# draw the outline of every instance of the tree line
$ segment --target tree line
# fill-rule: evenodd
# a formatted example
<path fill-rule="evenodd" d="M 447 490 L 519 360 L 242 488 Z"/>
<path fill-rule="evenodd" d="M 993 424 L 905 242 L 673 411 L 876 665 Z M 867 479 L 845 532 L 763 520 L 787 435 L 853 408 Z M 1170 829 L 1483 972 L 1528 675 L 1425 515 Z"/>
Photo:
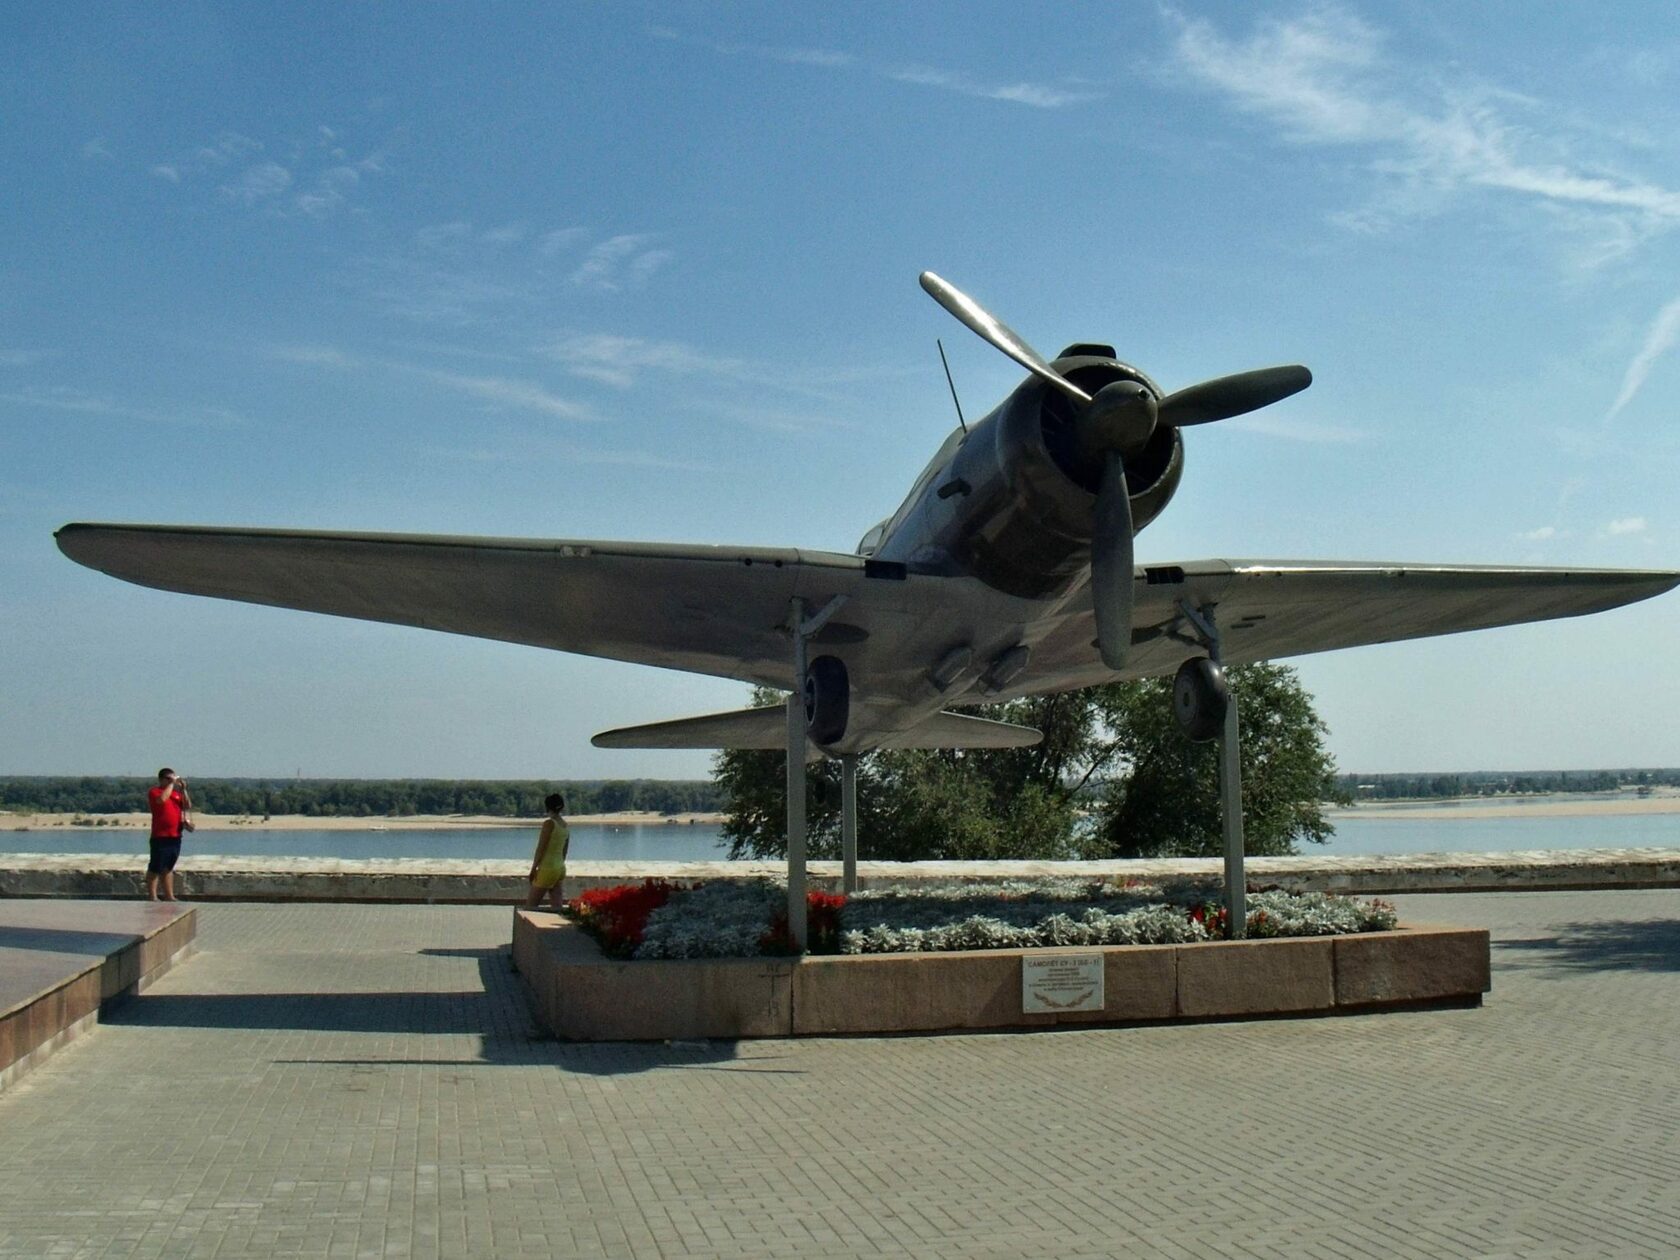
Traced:
<path fill-rule="evenodd" d="M 858 853 L 865 860 L 1087 859 L 1219 854 L 1223 843 L 1213 744 L 1189 742 L 1172 717 L 1171 679 L 1156 678 L 957 711 L 1037 727 L 1045 737 L 1034 747 L 987 750 L 883 750 L 861 759 L 858 771 Z M 1299 843 L 1325 843 L 1333 832 L 1324 804 L 1342 799 L 1324 740 L 1327 733 L 1294 669 L 1270 663 L 1235 667 L 1226 674 L 1242 717 L 1242 796 L 1248 854 L 1291 853 Z M 727 749 L 714 759 L 731 857 L 777 857 L 786 853 L 784 753 Z M 827 761 L 807 766 L 808 851 L 812 857 L 835 858 L 840 850 L 840 789 L 837 763 Z M 780 694 L 757 688 L 754 705 L 777 704 Z"/>
<path fill-rule="evenodd" d="M 1483 771 L 1448 773 L 1344 774 L 1335 777 L 1339 791 L 1355 799 L 1415 799 L 1523 794 L 1553 794 L 1612 791 L 1639 787 L 1680 786 L 1680 769 L 1616 769 L 1587 771 Z"/>
<path fill-rule="evenodd" d="M 194 805 L 201 812 L 232 815 L 375 816 L 451 815 L 458 814 L 532 818 L 542 816 L 544 796 L 557 790 L 566 796 L 568 814 L 599 814 L 633 810 L 660 813 L 715 812 L 722 807 L 717 785 L 706 780 L 601 780 L 566 782 L 530 780 L 303 779 L 211 778 L 189 776 Z M 145 792 L 156 783 L 155 778 L 108 776 L 0 776 L 0 811 L 51 813 L 119 813 L 145 809 Z"/>

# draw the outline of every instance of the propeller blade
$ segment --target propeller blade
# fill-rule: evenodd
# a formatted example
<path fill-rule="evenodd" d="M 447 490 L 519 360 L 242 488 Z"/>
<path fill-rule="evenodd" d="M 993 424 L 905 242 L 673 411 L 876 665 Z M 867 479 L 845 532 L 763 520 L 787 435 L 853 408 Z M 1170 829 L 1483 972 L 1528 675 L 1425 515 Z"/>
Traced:
<path fill-rule="evenodd" d="M 1275 403 L 1308 387 L 1313 380 L 1310 371 L 1302 365 L 1287 365 L 1256 370 L 1212 379 L 1173 393 L 1162 400 L 1159 409 L 1159 422 L 1174 428 L 1222 420 L 1244 414 Z"/>
<path fill-rule="evenodd" d="M 1091 587 L 1099 653 L 1106 667 L 1118 671 L 1124 667 L 1131 644 L 1134 542 L 1133 522 L 1123 459 L 1118 453 L 1109 452 L 1100 483 L 1095 510 Z"/>
<path fill-rule="evenodd" d="M 929 270 L 920 274 L 920 284 L 928 294 L 969 329 L 1032 373 L 1045 380 L 1079 403 L 1090 403 L 1091 396 L 1058 372 L 1016 333 L 993 316 L 970 297 Z"/>

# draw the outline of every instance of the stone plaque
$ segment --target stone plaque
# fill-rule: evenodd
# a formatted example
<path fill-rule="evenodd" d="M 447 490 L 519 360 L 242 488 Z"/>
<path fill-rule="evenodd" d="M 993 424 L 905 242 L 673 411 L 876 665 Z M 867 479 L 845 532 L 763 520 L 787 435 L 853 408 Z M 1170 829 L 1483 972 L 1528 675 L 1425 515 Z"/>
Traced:
<path fill-rule="evenodd" d="M 1022 960 L 1022 1013 L 1055 1013 L 1069 1011 L 1101 1011 L 1104 1006 L 1104 956 L 1099 953 L 1057 954 L 1035 957 L 1030 952 Z"/>

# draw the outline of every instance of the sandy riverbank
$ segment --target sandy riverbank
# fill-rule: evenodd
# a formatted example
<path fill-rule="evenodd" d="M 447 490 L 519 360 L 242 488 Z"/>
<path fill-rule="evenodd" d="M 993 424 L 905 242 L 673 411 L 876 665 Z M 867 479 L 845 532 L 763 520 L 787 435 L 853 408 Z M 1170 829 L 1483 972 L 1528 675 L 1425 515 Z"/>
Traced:
<path fill-rule="evenodd" d="M 230 830 L 234 829 L 368 831 L 399 829 L 436 829 L 535 828 L 542 819 L 455 815 L 417 815 L 382 817 L 315 817 L 300 815 L 276 815 L 265 819 L 259 815 L 222 815 L 195 812 L 194 821 L 199 830 Z M 0 830 L 34 830 L 61 827 L 148 827 L 150 815 L 140 812 L 116 814 L 0 813 Z M 722 814 L 690 813 L 669 815 L 638 811 L 596 815 L 566 815 L 572 825 L 616 826 L 685 825 L 715 825 L 723 822 Z"/>
<path fill-rule="evenodd" d="M 1577 799 L 1565 796 L 1554 796 L 1528 799 L 1520 797 L 1465 798 L 1436 803 L 1406 802 L 1362 802 L 1348 809 L 1327 810 L 1329 818 L 1348 816 L 1377 820 L 1396 819 L 1561 818 L 1680 814 L 1680 790 L 1662 788 L 1645 797 L 1622 794 L 1608 795 L 1583 794 Z"/>

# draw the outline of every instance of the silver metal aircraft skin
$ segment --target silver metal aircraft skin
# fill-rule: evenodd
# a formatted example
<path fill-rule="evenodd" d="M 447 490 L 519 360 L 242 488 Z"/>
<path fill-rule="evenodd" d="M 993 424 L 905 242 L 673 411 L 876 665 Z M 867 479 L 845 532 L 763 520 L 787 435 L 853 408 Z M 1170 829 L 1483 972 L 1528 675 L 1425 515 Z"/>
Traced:
<path fill-rule="evenodd" d="M 1590 613 L 1646 599 L 1680 584 L 1680 572 L 1217 559 L 1135 566 L 1131 539 L 1167 507 L 1185 470 L 1183 428 L 1250 411 L 1296 392 L 1311 380 L 1304 367 L 1262 369 L 1168 393 L 1102 345 L 1072 345 L 1051 363 L 959 291 L 927 272 L 922 285 L 953 314 L 1031 373 L 987 417 L 948 436 L 895 513 L 869 531 L 854 554 L 791 549 L 128 524 L 68 523 L 55 536 L 67 557 L 113 576 L 159 589 L 432 629 L 688 671 L 805 693 L 809 755 L 849 756 L 880 748 L 1017 746 L 1038 741 L 1036 730 L 945 712 L 950 708 L 1170 673 L 1208 653 L 1229 665 Z M 789 735 L 783 705 L 608 731 L 593 740 L 600 747 L 787 748 Z"/>

